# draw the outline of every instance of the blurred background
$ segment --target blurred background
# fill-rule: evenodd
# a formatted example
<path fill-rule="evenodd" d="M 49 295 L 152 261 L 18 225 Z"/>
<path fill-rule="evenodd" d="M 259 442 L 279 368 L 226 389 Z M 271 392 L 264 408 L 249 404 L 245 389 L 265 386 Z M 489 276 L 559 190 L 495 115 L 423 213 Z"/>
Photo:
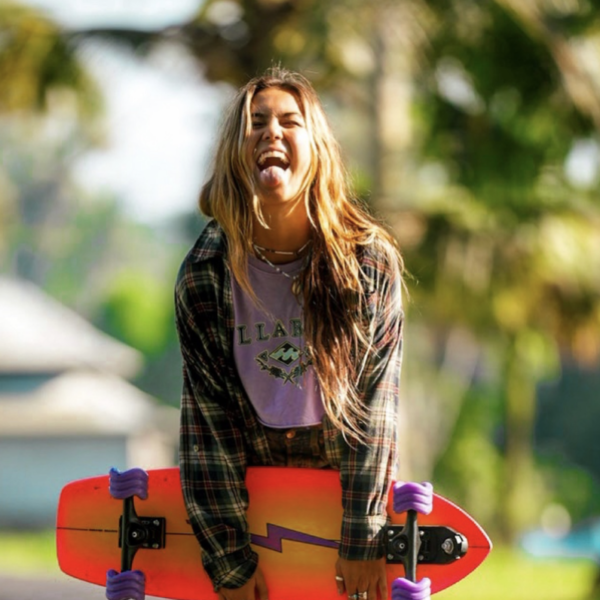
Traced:
<path fill-rule="evenodd" d="M 235 89 L 274 63 L 304 72 L 316 86 L 340 143 L 358 195 L 394 229 L 409 272 L 406 340 L 401 403 L 401 479 L 432 480 L 436 489 L 469 511 L 490 532 L 496 550 L 476 573 L 438 598 L 580 600 L 600 597 L 600 250 L 600 2 L 593 0 L 67 0 L 0 1 L 0 577 L 56 577 L 52 530 L 59 489 L 70 480 L 135 465 L 150 468 L 176 464 L 180 366 L 171 295 L 178 266 L 204 225 L 195 203 L 209 163 L 222 112 Z"/>

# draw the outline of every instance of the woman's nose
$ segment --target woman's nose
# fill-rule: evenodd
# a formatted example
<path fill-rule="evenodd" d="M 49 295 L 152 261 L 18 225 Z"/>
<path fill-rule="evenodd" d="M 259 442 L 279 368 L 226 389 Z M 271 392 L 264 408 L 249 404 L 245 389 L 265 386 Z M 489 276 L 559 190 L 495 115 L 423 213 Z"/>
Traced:
<path fill-rule="evenodd" d="M 282 129 L 277 119 L 274 118 L 269 121 L 265 130 L 265 135 L 266 139 L 280 139 L 282 136 Z"/>

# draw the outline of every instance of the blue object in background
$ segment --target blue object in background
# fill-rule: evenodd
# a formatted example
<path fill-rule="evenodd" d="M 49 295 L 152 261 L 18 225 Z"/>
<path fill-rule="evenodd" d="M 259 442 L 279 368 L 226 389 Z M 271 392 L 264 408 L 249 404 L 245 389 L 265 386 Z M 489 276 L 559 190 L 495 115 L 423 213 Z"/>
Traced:
<path fill-rule="evenodd" d="M 524 535 L 521 540 L 521 545 L 524 550 L 535 557 L 569 557 L 590 559 L 600 565 L 600 518 L 583 523 L 564 535 L 551 534 L 543 530 L 535 530 Z"/>

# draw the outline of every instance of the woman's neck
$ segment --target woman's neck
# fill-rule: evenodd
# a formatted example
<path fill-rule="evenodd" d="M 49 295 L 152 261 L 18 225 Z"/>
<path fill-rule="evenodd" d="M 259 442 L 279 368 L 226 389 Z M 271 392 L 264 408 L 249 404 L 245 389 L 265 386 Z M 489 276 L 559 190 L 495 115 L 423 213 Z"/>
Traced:
<path fill-rule="evenodd" d="M 293 261 L 303 256 L 310 246 L 311 228 L 309 219 L 305 212 L 285 215 L 270 212 L 264 216 L 269 228 L 265 228 L 255 217 L 254 222 L 252 243 L 258 247 L 260 253 L 267 257 L 271 262 L 280 264 Z"/>

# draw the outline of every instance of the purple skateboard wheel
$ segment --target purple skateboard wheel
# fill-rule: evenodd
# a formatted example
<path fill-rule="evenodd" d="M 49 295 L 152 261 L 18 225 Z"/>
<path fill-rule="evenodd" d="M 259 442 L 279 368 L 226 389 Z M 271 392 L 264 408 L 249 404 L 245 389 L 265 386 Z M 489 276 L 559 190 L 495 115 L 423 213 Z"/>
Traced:
<path fill-rule="evenodd" d="M 412 510 L 422 514 L 428 514 L 432 511 L 433 505 L 433 487 L 431 483 L 427 482 L 421 483 L 407 482 L 409 483 L 395 483 L 393 493 L 393 504 L 394 512 L 400 513 Z"/>
<path fill-rule="evenodd" d="M 392 600 L 429 600 L 431 593 L 431 584 L 430 579 L 424 578 L 417 582 L 412 582 L 404 578 L 397 578 L 392 584 Z"/>
<path fill-rule="evenodd" d="M 109 600 L 145 600 L 145 575 L 140 571 L 127 571 L 120 573 L 110 569 L 107 573 L 106 598 Z"/>
<path fill-rule="evenodd" d="M 109 474 L 109 491 L 112 497 L 116 499 L 125 499 L 136 495 L 142 499 L 146 499 L 148 494 L 148 476 L 147 472 L 139 468 L 134 468 L 121 472 L 112 467 Z"/>

